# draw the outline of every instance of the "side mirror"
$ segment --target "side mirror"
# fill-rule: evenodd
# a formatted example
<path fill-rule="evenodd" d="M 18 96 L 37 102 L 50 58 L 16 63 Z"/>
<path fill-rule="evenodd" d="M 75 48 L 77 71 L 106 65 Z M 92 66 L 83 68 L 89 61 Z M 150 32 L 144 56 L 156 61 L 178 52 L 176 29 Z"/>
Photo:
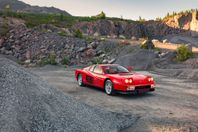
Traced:
<path fill-rule="evenodd" d="M 126 69 L 130 72 L 134 71 L 133 70 L 133 67 L 131 66 L 130 66 Z"/>

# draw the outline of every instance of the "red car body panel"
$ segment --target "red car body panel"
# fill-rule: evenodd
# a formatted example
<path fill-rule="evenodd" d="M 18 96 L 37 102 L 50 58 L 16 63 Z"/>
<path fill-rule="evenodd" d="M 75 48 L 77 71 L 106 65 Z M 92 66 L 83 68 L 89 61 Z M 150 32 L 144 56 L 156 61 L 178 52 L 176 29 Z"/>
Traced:
<path fill-rule="evenodd" d="M 82 79 L 84 84 L 94 86 L 99 88 L 104 89 L 105 81 L 108 79 L 112 81 L 113 83 L 113 87 L 115 91 L 126 92 L 136 92 L 140 93 L 150 91 L 154 91 L 155 89 L 155 84 L 154 80 L 150 80 L 149 82 L 149 78 L 153 78 L 151 76 L 147 76 L 135 73 L 135 72 L 124 73 L 116 74 L 105 74 L 103 70 L 103 74 L 98 74 L 91 71 L 90 70 L 91 66 L 83 69 L 77 69 L 75 72 L 75 76 L 77 80 L 80 73 L 82 75 Z M 102 69 L 102 66 L 113 65 L 117 65 L 115 64 L 99 64 L 98 67 L 99 65 Z M 134 81 L 131 83 L 126 83 L 125 80 L 127 79 L 131 79 Z M 127 89 L 131 87 L 135 87 L 135 89 L 131 90 Z"/>

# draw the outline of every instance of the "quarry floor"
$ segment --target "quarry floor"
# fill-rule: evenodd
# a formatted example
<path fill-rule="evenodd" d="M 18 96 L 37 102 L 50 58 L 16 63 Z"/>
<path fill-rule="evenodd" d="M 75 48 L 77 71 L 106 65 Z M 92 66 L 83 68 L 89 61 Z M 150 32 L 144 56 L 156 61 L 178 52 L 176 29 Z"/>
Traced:
<path fill-rule="evenodd" d="M 157 86 L 156 87 L 156 91 L 149 93 L 138 95 L 124 95 L 118 94 L 114 96 L 109 96 L 105 94 L 103 90 L 99 90 L 95 88 L 91 87 L 79 87 L 74 77 L 74 72 L 75 68 L 65 68 L 57 66 L 46 66 L 42 68 L 35 68 L 29 69 L 34 73 L 42 78 L 55 88 L 56 88 L 82 102 L 92 106 L 114 112 L 136 115 L 139 117 L 137 121 L 132 124 L 131 127 L 124 129 L 123 132 L 138 131 L 145 132 L 150 131 L 155 132 L 164 131 L 169 132 L 176 131 L 198 131 L 198 82 L 196 81 L 176 79 L 161 75 L 152 72 L 144 71 L 137 71 L 147 75 L 151 75 L 155 78 Z"/>

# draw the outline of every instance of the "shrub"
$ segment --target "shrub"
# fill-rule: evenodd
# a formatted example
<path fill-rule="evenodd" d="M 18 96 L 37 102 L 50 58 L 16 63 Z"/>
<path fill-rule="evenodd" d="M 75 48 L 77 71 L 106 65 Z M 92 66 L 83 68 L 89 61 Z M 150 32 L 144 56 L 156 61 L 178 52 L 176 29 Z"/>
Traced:
<path fill-rule="evenodd" d="M 68 57 L 64 57 L 61 62 L 61 64 L 66 65 L 68 65 L 70 62 Z"/>
<path fill-rule="evenodd" d="M 101 13 L 95 16 L 92 16 L 91 19 L 95 20 L 102 19 L 106 19 L 106 14 L 102 11 Z"/>
<path fill-rule="evenodd" d="M 192 56 L 192 52 L 187 48 L 189 47 L 187 47 L 183 45 L 184 46 L 180 46 L 177 50 L 177 57 L 176 57 L 178 61 L 184 61 L 191 57 Z"/>
<path fill-rule="evenodd" d="M 89 36 L 87 36 L 83 38 L 85 39 L 87 43 L 92 43 L 94 40 L 95 39 Z"/>
<path fill-rule="evenodd" d="M 141 44 L 140 48 L 144 49 L 148 49 L 148 44 L 149 42 L 147 38 L 146 40 L 144 40 Z"/>
<path fill-rule="evenodd" d="M 42 58 L 40 62 L 39 63 L 40 66 L 43 66 L 48 64 L 48 58 Z"/>
<path fill-rule="evenodd" d="M 61 32 L 63 31 L 59 32 L 58 31 L 58 35 L 63 36 L 68 36 L 66 32 Z"/>
<path fill-rule="evenodd" d="M 40 65 L 47 65 L 48 64 L 53 65 L 57 65 L 56 59 L 56 55 L 54 54 L 50 54 L 47 58 L 43 58 L 40 63 Z"/>
<path fill-rule="evenodd" d="M 8 25 L 6 24 L 5 24 L 1 27 L 0 28 L 0 37 L 3 36 L 4 36 L 8 33 L 9 29 Z"/>
<path fill-rule="evenodd" d="M 145 49 L 155 49 L 155 47 L 151 40 L 147 39 L 145 40 L 141 43 L 141 44 L 140 48 Z"/>
<path fill-rule="evenodd" d="M 57 65 L 56 59 L 56 55 L 54 54 L 50 54 L 48 61 L 49 61 L 49 64 L 53 65 Z"/>
<path fill-rule="evenodd" d="M 92 60 L 92 64 L 101 64 L 103 60 L 101 59 L 103 58 L 95 58 Z"/>
<path fill-rule="evenodd" d="M 74 34 L 75 37 L 79 38 L 83 38 L 83 36 L 82 32 L 78 29 L 77 29 Z"/>

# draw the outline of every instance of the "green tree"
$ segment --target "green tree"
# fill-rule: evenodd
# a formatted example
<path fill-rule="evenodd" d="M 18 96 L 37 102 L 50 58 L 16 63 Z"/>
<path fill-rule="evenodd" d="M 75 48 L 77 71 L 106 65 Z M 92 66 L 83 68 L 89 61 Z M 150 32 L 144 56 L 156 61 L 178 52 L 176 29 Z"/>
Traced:
<path fill-rule="evenodd" d="M 60 15 L 60 21 L 63 21 L 64 20 L 64 16 L 62 12 Z"/>
<path fill-rule="evenodd" d="M 5 5 L 4 10 L 5 16 L 9 16 L 11 13 L 11 8 L 9 4 L 7 5 Z"/>
<path fill-rule="evenodd" d="M 162 21 L 162 18 L 158 17 L 157 19 L 156 17 L 156 21 Z"/>
<path fill-rule="evenodd" d="M 166 16 L 169 17 L 170 15 L 168 12 Z"/>
<path fill-rule="evenodd" d="M 106 14 L 102 11 L 101 13 L 96 16 L 97 18 L 101 19 L 105 19 L 106 18 Z"/>
<path fill-rule="evenodd" d="M 146 20 L 140 16 L 139 17 L 139 22 L 145 22 Z"/>

